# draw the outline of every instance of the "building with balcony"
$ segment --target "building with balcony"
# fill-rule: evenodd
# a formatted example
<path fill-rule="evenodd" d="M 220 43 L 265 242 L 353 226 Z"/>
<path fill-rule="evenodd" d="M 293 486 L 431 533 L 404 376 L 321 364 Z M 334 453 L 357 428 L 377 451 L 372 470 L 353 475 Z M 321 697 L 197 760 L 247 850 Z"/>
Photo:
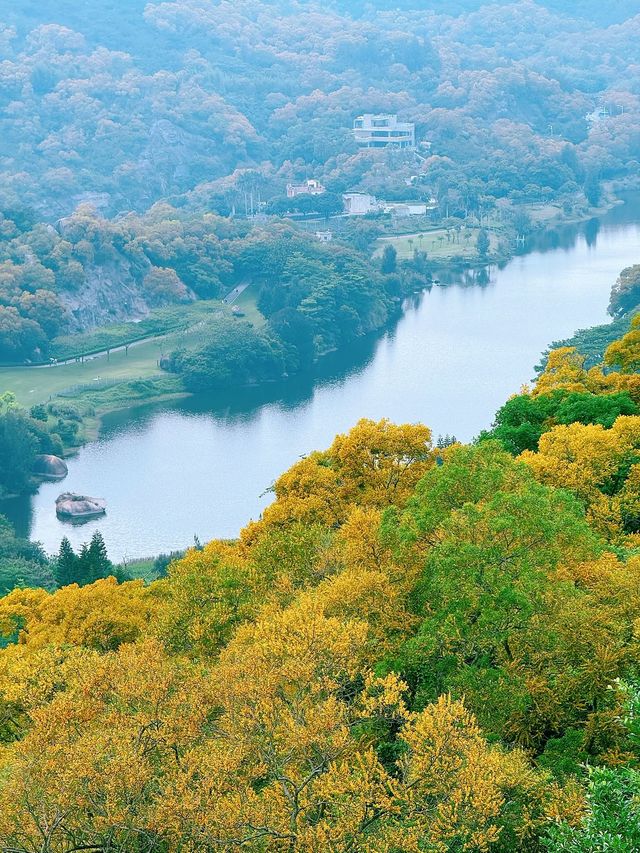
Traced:
<path fill-rule="evenodd" d="M 353 132 L 356 143 L 363 148 L 385 148 L 391 146 L 410 149 L 415 148 L 415 124 L 407 122 L 400 122 L 397 115 L 389 114 L 363 114 L 354 120 Z"/>

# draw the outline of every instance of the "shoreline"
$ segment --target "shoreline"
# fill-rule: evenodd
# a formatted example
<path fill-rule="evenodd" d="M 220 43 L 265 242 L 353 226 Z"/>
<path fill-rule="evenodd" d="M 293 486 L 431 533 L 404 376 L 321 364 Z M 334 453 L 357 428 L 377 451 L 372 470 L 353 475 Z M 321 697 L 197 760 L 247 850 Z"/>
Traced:
<path fill-rule="evenodd" d="M 90 400 L 83 401 L 81 392 L 77 398 L 71 397 L 63 398 L 81 407 L 86 406 L 87 414 L 83 414 L 83 431 L 82 440 L 79 444 L 65 449 L 64 458 L 72 458 L 78 454 L 81 448 L 97 440 L 103 427 L 104 418 L 116 412 L 125 411 L 141 405 L 170 402 L 193 397 L 195 392 L 177 389 L 167 392 L 119 400 L 117 402 L 101 404 Z M 605 198 L 603 203 L 597 207 L 593 207 L 580 216 L 566 216 L 559 207 L 556 215 L 545 220 L 538 221 L 530 236 L 534 236 L 552 228 L 564 225 L 578 225 L 596 217 L 605 215 L 617 206 L 624 204 L 624 200 L 618 196 L 622 188 L 610 186 L 605 188 Z M 435 277 L 441 272 L 452 271 L 476 270 L 492 265 L 507 264 L 517 256 L 517 246 L 511 245 L 508 251 L 493 252 L 484 258 L 474 257 L 451 257 L 433 261 Z M 147 377 L 152 380 L 169 379 L 172 375 L 161 372 Z M 437 285 L 432 282 L 414 293 L 426 291 L 435 286 L 449 286 L 444 282 Z M 372 333 L 378 336 L 384 333 L 386 324 Z M 534 206 L 523 205 L 522 209 L 530 211 Z M 404 314 L 401 305 L 403 298 L 399 306 L 399 316 Z M 138 339 L 137 343 L 144 343 L 150 339 Z M 122 386 L 133 380 L 123 380 Z M 59 398 L 54 394 L 50 399 L 54 400 Z M 327 353 L 323 353 L 319 358 L 320 361 Z M 255 385 L 263 385 L 267 383 L 255 383 Z M 153 336 L 156 340 L 162 336 Z M 250 388 L 253 383 L 247 383 Z"/>

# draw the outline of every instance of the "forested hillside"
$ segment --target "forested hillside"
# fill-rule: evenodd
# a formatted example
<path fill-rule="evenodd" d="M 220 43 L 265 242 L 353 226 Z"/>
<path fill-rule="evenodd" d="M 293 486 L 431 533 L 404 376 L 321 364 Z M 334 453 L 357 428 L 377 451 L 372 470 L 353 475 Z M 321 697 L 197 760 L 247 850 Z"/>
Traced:
<path fill-rule="evenodd" d="M 63 585 L 53 592 L 24 585 L 0 600 L 0 824 L 0 844 L 5 851 L 213 851 L 448 851 L 636 851 L 640 786 L 638 651 L 639 599 L 640 361 L 637 324 L 607 351 L 607 366 L 586 370 L 574 349 L 556 350 L 536 386 L 504 404 L 493 430 L 471 446 L 434 446 L 428 427 L 364 420 L 328 448 L 300 460 L 276 482 L 272 506 L 234 542 L 215 541 L 172 562 L 165 577 L 150 584 L 100 576 L 109 568 L 100 539 L 76 557 L 66 543 L 48 572 L 43 555 L 1 529 L 0 546 L 14 563 L 33 567 L 25 582 Z"/>
<path fill-rule="evenodd" d="M 416 123 L 419 139 L 432 145 L 425 153 L 429 185 L 446 184 L 442 191 L 499 198 L 509 193 L 545 198 L 569 185 L 578 187 L 628 173 L 638 156 L 638 96 L 627 68 L 638 62 L 639 22 L 632 4 L 514 3 L 429 3 L 327 4 L 249 1 L 239 2 L 117 3 L 99 0 L 47 3 L 23 3 L 1 11 L 0 105 L 3 115 L 0 148 L 0 198 L 4 207 L 32 206 L 41 218 L 56 219 L 87 199 L 108 213 L 145 209 L 156 200 L 200 188 L 200 197 L 220 210 L 240 200 L 237 169 L 256 169 L 265 197 L 277 193 L 288 178 L 314 173 L 336 192 L 355 185 L 372 190 L 393 188 L 393 171 L 410 177 L 417 170 L 411 157 L 390 167 L 383 152 L 358 152 L 350 135 L 354 115 L 363 112 L 393 111 Z M 584 117 L 604 103 L 610 120 L 589 126 Z M 512 27 L 521 18 L 527 26 Z"/>
<path fill-rule="evenodd" d="M 241 281 L 241 243 L 264 240 L 263 255 L 268 254 L 279 215 L 316 213 L 320 219 L 342 214 L 341 192 L 358 190 L 393 200 L 430 202 L 432 212 L 421 228 L 439 227 L 470 240 L 485 221 L 504 233 L 482 244 L 507 253 L 534 225 L 524 205 L 553 203 L 568 216 L 583 216 L 600 201 L 607 182 L 636 180 L 640 148 L 637 130 L 640 105 L 633 69 L 640 60 L 640 17 L 631 17 L 630 5 L 547 3 L 430 3 L 428 10 L 411 3 L 332 4 L 247 1 L 236 3 L 55 2 L 0 7 L 0 363 L 44 361 L 68 350 L 50 345 L 53 339 L 125 320 L 139 320 L 158 307 L 216 298 Z M 327 313 L 315 305 L 314 355 L 384 323 L 389 301 L 407 291 L 395 281 L 374 311 L 343 281 L 344 299 Z M 358 113 L 389 111 L 416 125 L 417 150 L 359 149 L 351 131 Z M 381 216 L 357 229 L 333 222 L 342 243 L 368 257 L 381 230 Z M 319 200 L 304 196 L 294 202 L 284 194 L 287 183 L 314 177 L 328 190 Z M 278 299 L 297 310 L 282 294 L 301 271 L 268 268 L 284 278 Z M 349 261 L 371 278 L 373 291 L 382 292 L 367 258 Z M 326 294 L 332 279 L 326 269 L 321 282 Z M 303 272 L 319 282 L 319 269 Z M 337 313 L 339 331 L 328 335 Z M 260 310 L 269 303 L 262 292 Z"/>
<path fill-rule="evenodd" d="M 412 286 L 411 271 L 417 264 L 405 265 L 404 280 L 394 263 L 386 275 L 362 253 L 345 244 L 329 248 L 291 225 L 273 222 L 252 228 L 245 222 L 207 214 L 195 214 L 157 204 L 144 216 L 133 215 L 114 221 L 98 216 L 89 207 L 81 207 L 55 229 L 42 223 L 22 227 L 20 222 L 4 219 L 4 242 L 0 241 L 0 362 L 41 361 L 51 352 L 58 356 L 61 347 L 50 343 L 61 335 L 68 335 L 123 320 L 134 321 L 146 318 L 154 309 L 201 300 L 219 299 L 236 284 L 251 284 L 261 313 L 284 344 L 298 344 L 307 350 L 307 360 L 357 336 L 381 327 L 387 321 L 392 304 Z M 294 341 L 286 329 L 288 313 L 294 312 Z"/>

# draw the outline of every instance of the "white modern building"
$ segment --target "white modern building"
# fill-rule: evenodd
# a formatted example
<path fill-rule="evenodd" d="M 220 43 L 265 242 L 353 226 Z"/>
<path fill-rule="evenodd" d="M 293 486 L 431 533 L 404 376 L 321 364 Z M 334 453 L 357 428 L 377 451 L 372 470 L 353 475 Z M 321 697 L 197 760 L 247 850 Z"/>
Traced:
<path fill-rule="evenodd" d="M 408 201 L 410 202 L 398 202 L 385 204 L 383 208 L 384 212 L 399 218 L 404 218 L 414 216 L 426 216 L 428 208 L 427 204 L 424 202 Z"/>
<path fill-rule="evenodd" d="M 342 195 L 346 215 L 365 215 L 371 213 L 378 212 L 379 206 L 375 196 L 365 193 L 351 192 Z"/>
<path fill-rule="evenodd" d="M 407 122 L 400 122 L 397 115 L 391 114 L 363 114 L 354 120 L 353 134 L 358 145 L 365 148 L 384 148 L 390 146 L 414 149 L 416 144 L 415 133 L 415 124 Z"/>

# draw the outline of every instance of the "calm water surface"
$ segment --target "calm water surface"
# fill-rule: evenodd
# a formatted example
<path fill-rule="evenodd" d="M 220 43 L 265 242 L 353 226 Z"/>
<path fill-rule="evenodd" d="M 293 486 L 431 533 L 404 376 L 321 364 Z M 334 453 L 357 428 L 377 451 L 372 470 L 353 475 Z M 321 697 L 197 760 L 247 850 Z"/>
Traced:
<path fill-rule="evenodd" d="M 315 378 L 284 385 L 197 397 L 173 404 L 143 406 L 107 417 L 99 440 L 83 448 L 69 464 L 70 473 L 64 484 L 45 484 L 37 495 L 1 507 L 24 534 L 42 542 L 49 552 L 56 551 L 64 534 L 76 545 L 88 540 L 95 529 L 103 531 L 112 559 L 134 558 L 185 547 L 198 538 L 234 537 L 249 519 L 258 517 L 271 498 L 265 493 L 275 478 L 302 455 L 328 446 L 336 433 L 350 428 L 362 417 L 428 424 L 436 435 L 448 433 L 466 441 L 490 424 L 498 407 L 534 375 L 533 369 L 546 345 L 581 328 L 605 322 L 610 288 L 622 268 L 640 261 L 640 196 L 595 222 L 546 233 L 529 252 L 480 276 L 468 273 L 409 302 L 397 326 L 380 339 L 359 342 L 348 355 L 325 359 Z M 78 527 L 60 523 L 55 517 L 54 500 L 63 489 L 106 498 L 108 516 Z"/>

